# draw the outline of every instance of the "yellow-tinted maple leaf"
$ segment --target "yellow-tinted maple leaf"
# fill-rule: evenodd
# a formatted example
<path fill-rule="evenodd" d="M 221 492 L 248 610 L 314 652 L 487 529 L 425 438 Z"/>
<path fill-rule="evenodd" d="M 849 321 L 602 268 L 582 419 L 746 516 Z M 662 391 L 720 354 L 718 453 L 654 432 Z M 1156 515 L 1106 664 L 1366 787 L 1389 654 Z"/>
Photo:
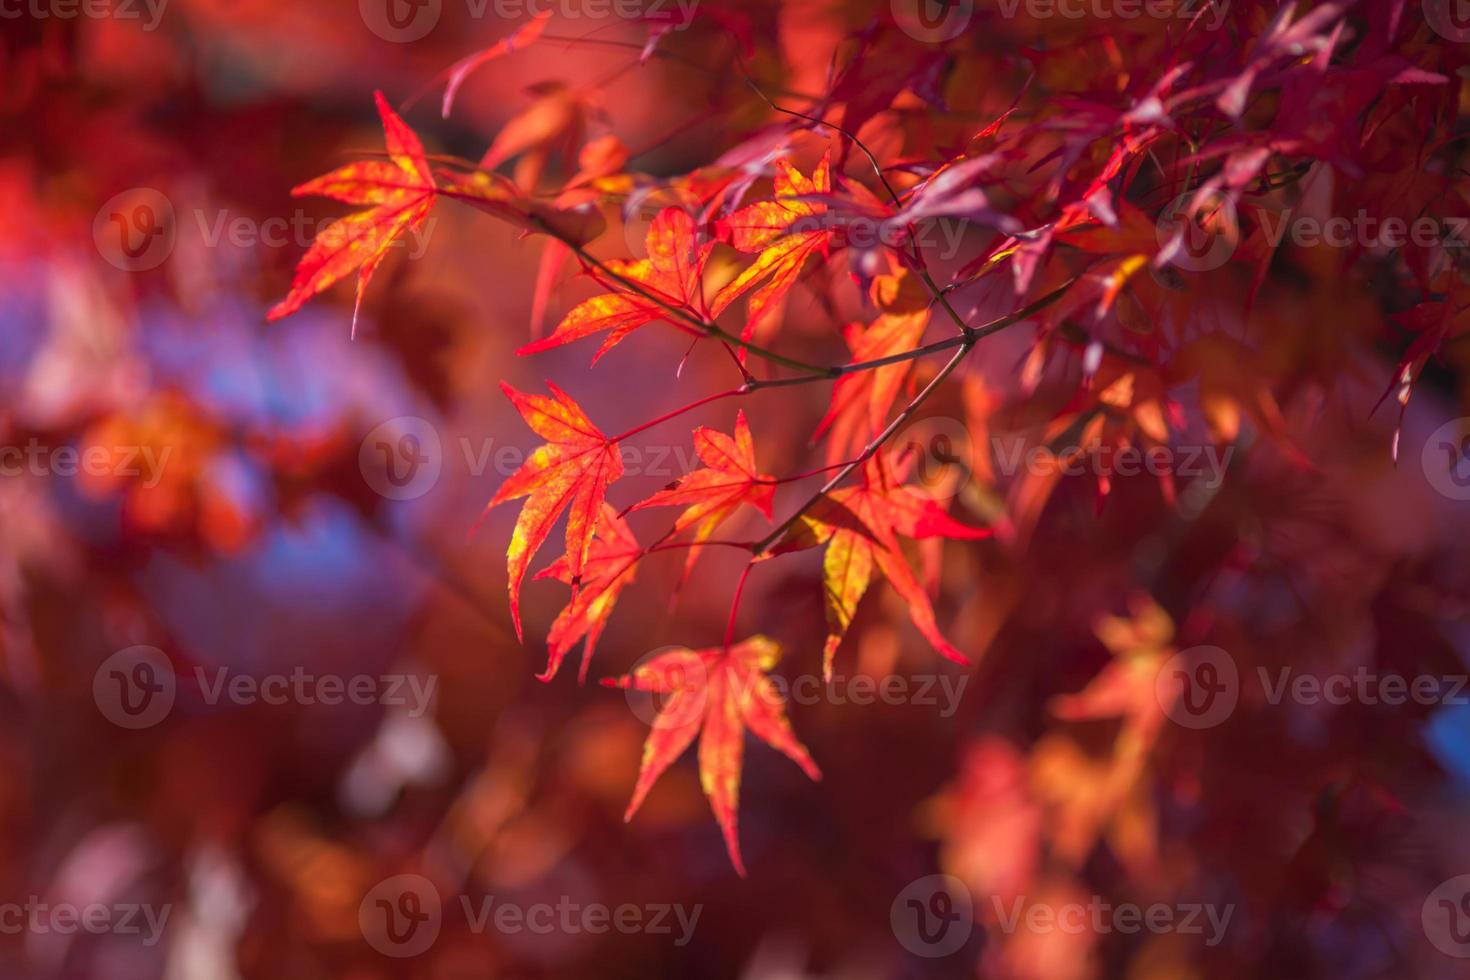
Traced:
<path fill-rule="evenodd" d="M 742 339 L 749 340 L 772 314 L 795 283 L 808 257 L 825 251 L 833 233 L 820 224 L 827 207 L 808 198 L 831 193 L 830 151 L 809 179 L 784 160 L 778 161 L 774 199 L 743 207 L 719 221 L 720 236 L 740 252 L 759 253 L 755 261 L 718 292 L 712 305 L 716 316 L 743 293 L 765 280 L 751 295 Z"/>
<path fill-rule="evenodd" d="M 607 686 L 636 689 L 665 697 L 646 741 L 639 777 L 624 820 L 631 820 L 654 783 L 699 735 L 700 782 L 721 828 L 732 863 L 741 876 L 746 875 L 737 833 L 737 813 L 746 729 L 796 762 L 811 779 L 820 780 L 820 771 L 793 732 L 786 717 L 783 699 L 767 675 L 781 657 L 778 644 L 760 635 L 729 647 L 699 650 L 677 649 L 660 655 L 635 668 L 631 674 L 602 681 Z"/>
<path fill-rule="evenodd" d="M 612 292 L 588 298 L 570 311 L 550 336 L 521 348 L 517 353 L 526 356 L 604 331 L 610 331 L 594 359 L 594 363 L 632 331 L 648 323 L 664 319 L 693 333 L 687 326 L 671 319 L 667 307 L 689 310 L 703 316 L 702 282 L 704 267 L 714 243 L 698 243 L 691 215 L 673 207 L 662 210 L 652 223 L 646 235 L 648 258 L 634 261 L 609 261 L 604 263 L 619 276 L 638 285 L 650 295 L 629 291 Z"/>
<path fill-rule="evenodd" d="M 675 532 L 694 527 L 694 542 L 703 542 L 744 503 L 754 506 L 769 520 L 772 516 L 775 487 L 774 479 L 758 472 L 750 430 L 743 410 L 738 413 L 733 437 L 706 427 L 698 427 L 693 434 L 694 449 L 706 467 L 684 476 L 672 486 L 635 505 L 634 510 L 660 506 L 683 506 L 687 509 L 675 520 Z M 692 565 L 700 549 L 697 545 L 689 549 L 686 569 Z"/>
<path fill-rule="evenodd" d="M 1055 734 L 1038 743 L 1031 761 L 1033 785 L 1039 796 L 1054 808 L 1053 845 L 1063 859 L 1080 866 L 1104 833 L 1115 851 L 1139 874 L 1152 866 L 1156 856 L 1153 804 L 1145 783 L 1146 771 L 1166 718 L 1158 687 L 1159 672 L 1175 653 L 1173 620 L 1150 596 L 1140 593 L 1130 598 L 1130 617 L 1102 617 L 1094 630 L 1114 659 L 1080 691 L 1053 699 L 1051 709 L 1060 720 L 1084 722 L 1122 718 L 1109 755 L 1099 760 L 1086 754 L 1073 739 Z"/>
<path fill-rule="evenodd" d="M 353 317 L 353 333 L 367 284 L 397 238 L 405 231 L 415 231 L 422 225 L 438 194 L 433 176 L 419 139 L 394 111 L 381 92 L 374 93 L 384 129 L 388 160 L 359 162 L 347 165 L 292 189 L 292 196 L 322 195 L 351 204 L 370 205 L 370 210 L 357 212 L 322 228 L 297 266 L 290 293 L 267 313 L 272 321 L 293 313 L 316 295 L 360 267 Z"/>
<path fill-rule="evenodd" d="M 579 640 L 585 639 L 578 682 L 585 682 L 588 666 L 598 640 L 622 589 L 635 580 L 636 564 L 642 554 L 636 538 L 614 508 L 604 502 L 600 521 L 584 566 L 580 586 L 553 623 L 548 633 L 548 663 L 539 679 L 549 681 L 554 677 L 566 655 Z M 569 559 L 564 555 L 536 575 L 536 579 L 553 578 L 569 585 L 574 584 Z"/>
<path fill-rule="evenodd" d="M 526 462 L 502 484 L 486 507 L 486 511 L 504 502 L 526 496 L 507 553 L 511 612 L 518 638 L 522 637 L 518 592 L 531 559 L 543 543 L 561 512 L 568 511 L 564 575 L 573 588 L 573 601 L 577 598 L 608 485 L 623 475 L 623 465 L 617 446 L 592 424 L 580 408 L 564 391 L 547 381 L 552 397 L 523 394 L 504 382 L 500 386 L 530 428 L 548 441 L 531 453 Z"/>
<path fill-rule="evenodd" d="M 881 571 L 909 607 L 911 621 L 940 654 L 965 665 L 970 661 L 940 633 L 931 601 L 910 567 L 899 544 L 898 535 L 914 539 L 941 537 L 972 540 L 989 536 L 991 530 L 971 527 L 954 520 L 934 501 L 898 483 L 878 455 L 864 463 L 862 484 L 833 491 L 802 519 L 802 527 L 793 535 L 791 547 L 802 547 L 825 542 L 824 577 L 828 634 L 823 653 L 823 676 L 830 679 L 834 654 L 851 623 L 857 605 L 869 587 L 874 567 Z"/>

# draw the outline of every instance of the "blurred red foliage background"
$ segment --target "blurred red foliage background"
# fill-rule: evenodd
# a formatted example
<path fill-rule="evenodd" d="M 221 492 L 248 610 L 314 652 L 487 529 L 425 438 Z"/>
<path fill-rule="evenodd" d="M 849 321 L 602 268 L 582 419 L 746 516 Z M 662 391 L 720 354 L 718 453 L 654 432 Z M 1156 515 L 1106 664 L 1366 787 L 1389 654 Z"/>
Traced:
<path fill-rule="evenodd" d="M 651 712 L 638 695 L 536 675 L 563 592 L 528 581 L 519 643 L 505 602 L 509 507 L 470 533 L 495 488 L 538 444 L 498 388 L 566 387 L 605 432 L 620 432 L 731 384 L 729 358 L 670 329 L 642 329 L 590 371 L 586 345 L 516 358 L 534 320 L 549 326 L 598 287 L 567 265 L 542 289 L 544 238 L 445 204 L 377 271 L 352 339 L 347 285 L 268 325 L 312 236 L 345 208 L 290 188 L 383 147 L 371 92 L 380 88 L 436 155 L 475 160 L 510 126 L 557 137 L 501 168 L 525 188 L 566 183 L 586 143 L 613 133 L 649 184 L 723 160 L 764 178 L 779 147 L 806 173 L 835 145 L 834 171 L 872 183 L 863 156 L 840 136 L 782 117 L 742 77 L 776 101 L 824 91 L 821 113 L 854 126 L 899 180 L 960 150 L 1008 112 L 1076 123 L 1098 106 L 1135 107 L 1167 70 L 1181 23 L 971 10 L 964 32 L 935 41 L 902 31 L 901 3 L 702 3 L 687 30 L 557 6 L 541 39 L 470 74 L 450 115 L 437 113 L 446 68 L 526 24 L 528 10 L 434 2 L 430 28 L 408 38 L 386 5 L 173 0 L 64 17 L 60 1 L 4 8 L 0 97 L 0 373 L 0 623 L 0 975 L 8 977 L 1039 977 L 1460 977 L 1469 944 L 1444 931 L 1438 888 L 1470 870 L 1462 824 L 1470 771 L 1470 713 L 1449 690 L 1466 671 L 1470 512 L 1429 462 L 1443 425 L 1466 414 L 1465 344 L 1415 351 L 1415 308 L 1462 295 L 1463 248 L 1412 257 L 1318 244 L 1265 252 L 1259 227 L 1220 275 L 1182 276 L 1165 265 L 1137 273 L 1108 321 L 1110 354 L 1100 373 L 1059 312 L 1044 344 L 1030 328 L 996 334 L 920 414 L 920 444 L 967 446 L 964 468 L 939 458 L 946 507 L 998 536 L 917 551 L 944 632 L 975 666 L 941 660 L 884 584 L 859 609 L 830 686 L 813 683 L 824 638 L 821 560 L 794 555 L 751 576 L 739 623 L 782 644 L 792 726 L 822 769 L 821 783 L 753 740 L 746 753 L 740 826 L 748 878 L 733 871 L 691 759 L 674 766 L 625 825 Z M 1313 37 L 1341 30 L 1329 94 L 1288 122 L 1246 118 L 1251 138 L 1275 124 L 1270 153 L 1334 170 L 1291 203 L 1299 213 L 1464 216 L 1465 43 L 1437 30 L 1436 7 L 1375 0 L 1337 11 Z M 1165 491 L 1156 477 L 1003 473 L 1003 447 L 1076 436 L 1109 389 L 1119 430 L 1148 429 L 1164 401 L 1111 359 L 1116 347 L 1195 358 L 1178 428 L 1200 449 L 1235 449 L 1211 479 Z M 644 563 L 602 637 L 594 677 L 622 674 L 653 650 L 718 644 L 742 559 L 712 548 L 682 588 L 683 553 Z M 781 341 L 840 363 L 842 324 L 865 315 L 867 270 L 836 260 L 805 275 L 785 305 Z M 805 385 L 746 406 L 764 470 L 785 475 L 833 461 L 810 447 L 830 392 Z M 688 427 L 732 428 L 734 408 L 714 404 L 630 441 L 619 507 L 652 494 L 694 466 Z M 1222 649 L 1237 677 L 1234 708 L 1202 728 L 1177 722 L 1154 680 L 1178 653 Z M 1011 909 L 1100 905 L 1225 913 L 1216 930 L 1016 927 Z M 670 907 L 667 929 L 494 927 L 469 915 L 487 898 L 512 907 Z M 443 900 L 431 945 L 409 957 L 366 925 L 377 890 L 406 874 Z M 214 679 L 302 675 L 393 679 L 398 697 L 363 699 L 211 695 Z M 1237 2 L 1216 34 L 1179 50 L 1234 77 L 1269 35 L 1275 4 Z M 1435 677 L 1433 698 L 1271 696 L 1281 675 Z M 942 873 L 963 891 L 962 943 L 936 956 L 904 904 Z M 155 650 L 178 679 L 168 715 L 135 725 L 110 694 L 114 675 L 150 680 Z M 28 917 L 35 905 L 167 910 L 157 929 L 68 928 Z M 1008 161 L 1020 190 L 994 201 L 1051 221 L 1043 163 L 1060 138 Z M 593 246 L 601 256 L 637 256 L 665 192 L 654 188 Z M 431 474 L 396 483 L 374 450 L 381 439 L 427 451 Z M 987 283 L 955 300 L 981 321 L 1035 298 Z M 1132 311 L 1172 311 L 1178 332 L 1161 341 Z M 1079 152 L 1079 172 L 1107 161 L 1107 140 Z M 934 269 L 958 277 L 970 255 L 949 254 Z M 1287 52 L 1293 71 L 1318 49 Z"/>

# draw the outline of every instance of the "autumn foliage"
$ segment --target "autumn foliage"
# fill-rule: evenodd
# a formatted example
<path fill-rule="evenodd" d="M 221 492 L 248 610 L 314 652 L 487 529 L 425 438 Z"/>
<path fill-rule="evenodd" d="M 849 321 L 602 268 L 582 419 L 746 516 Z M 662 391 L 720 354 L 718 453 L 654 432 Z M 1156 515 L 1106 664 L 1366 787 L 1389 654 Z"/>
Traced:
<path fill-rule="evenodd" d="M 347 435 L 366 418 L 454 414 L 447 391 L 485 393 L 501 445 L 527 447 L 503 472 L 476 475 L 472 514 L 434 515 L 449 546 L 418 561 L 442 603 L 486 620 L 490 637 L 464 629 L 437 669 L 461 680 L 453 752 L 479 760 L 448 800 L 421 799 L 365 828 L 283 804 L 248 832 L 211 810 L 209 833 L 249 836 L 262 875 L 305 907 L 326 944 L 356 933 L 331 892 L 352 893 L 375 851 L 429 854 L 447 878 L 523 883 L 595 836 L 602 809 L 637 864 L 653 853 L 704 887 L 723 879 L 784 916 L 831 878 L 835 921 L 808 932 L 824 966 L 861 975 L 860 935 L 886 935 L 891 886 L 943 871 L 975 894 L 977 929 L 953 974 L 1011 978 L 1454 976 L 1422 941 L 1420 898 L 1470 860 L 1460 844 L 1466 722 L 1436 706 L 1392 712 L 1361 699 L 1338 712 L 1272 696 L 1274 671 L 1462 673 L 1470 579 L 1460 478 L 1470 446 L 1424 437 L 1463 409 L 1470 302 L 1466 117 L 1470 46 L 1438 0 L 1260 0 L 1152 5 L 1168 15 L 1117 16 L 1124 0 L 1099 0 L 1074 17 L 1030 0 L 958 4 L 701 0 L 678 22 L 650 15 L 592 29 L 549 11 L 448 40 L 378 73 L 369 47 L 317 102 L 354 105 L 350 137 L 276 123 L 270 152 L 296 155 L 265 193 L 331 216 L 248 290 L 271 301 L 244 318 L 270 345 L 317 316 L 364 358 L 381 351 L 431 394 L 422 400 L 384 393 L 376 366 L 341 384 L 352 410 L 291 429 L 271 399 L 331 387 L 340 348 L 290 350 L 282 380 L 227 384 L 193 404 L 164 369 L 78 385 L 150 387 L 139 404 L 78 416 L 79 444 L 184 445 L 163 481 L 89 478 L 79 496 L 112 504 L 146 549 L 109 545 L 145 584 L 108 585 L 105 617 L 137 630 L 154 548 L 177 548 L 188 563 L 250 551 L 271 519 L 307 526 L 308 497 L 348 472 L 350 509 L 378 531 L 408 519 L 358 485 L 374 446 Z M 1101 895 L 1136 902 L 1213 901 L 1239 909 L 1229 943 L 1203 948 L 1180 935 L 1044 934 L 1004 926 L 1011 901 L 1063 906 Z M 962 713 L 871 728 L 830 693 L 847 678 L 970 682 Z M 1238 704 L 1205 725 L 1181 721 L 1194 659 L 1221 649 L 1238 678 Z M 180 260 L 165 289 L 187 316 L 212 323 L 211 277 Z M 681 452 L 688 465 L 656 484 L 629 459 L 650 438 Z M 568 702 L 587 712 L 636 710 L 640 724 L 625 753 Z M 255 14 L 189 3 L 199 24 L 232 38 Z M 114 349 L 80 328 L 54 347 L 106 362 Z M 459 665 L 513 662 L 532 695 Z M 21 616 L 22 562 L 0 582 L 7 624 Z M 297 38 L 332 35 L 325 13 L 292 13 Z M 456 223 L 421 257 L 403 248 L 450 214 Z M 608 92 L 633 81 L 655 96 L 626 107 Z M 43 86 L 51 56 L 37 55 L 22 80 Z M 208 91 L 248 90 L 243 68 Z M 269 471 L 253 482 L 238 475 L 241 456 Z M 384 748 L 373 772 L 409 765 Z M 271 417 L 244 422 L 233 397 Z M 255 933 L 251 955 L 281 968 Z"/>
<path fill-rule="evenodd" d="M 1197 383 L 1200 411 L 1222 443 L 1239 438 L 1243 416 L 1287 458 L 1310 465 L 1294 448 L 1267 380 L 1241 369 L 1235 330 L 1190 316 L 1207 279 L 1245 278 L 1236 313 L 1247 312 L 1275 254 L 1262 233 L 1234 217 L 1247 199 L 1286 209 L 1305 186 L 1358 170 L 1370 154 L 1386 191 L 1395 165 L 1416 180 L 1423 158 L 1389 146 L 1408 121 L 1444 118 L 1454 90 L 1429 51 L 1350 29 L 1345 7 L 1328 2 L 1307 10 L 1250 5 L 1232 14 L 1241 56 L 1224 58 L 1198 16 L 1135 43 L 1151 53 L 1136 74 L 1100 69 L 1088 87 L 1050 102 L 1044 92 L 1066 77 L 1062 50 L 1040 57 L 1012 105 L 982 126 L 945 111 L 957 80 L 1022 67 L 982 52 L 974 32 L 928 52 L 907 42 L 898 23 L 877 23 L 860 39 L 827 95 L 773 115 L 740 165 L 714 165 L 660 183 L 683 203 L 660 210 L 648 228 L 645 259 L 602 258 L 537 215 L 536 185 L 496 191 L 496 203 L 529 230 L 550 236 L 549 257 L 569 248 L 604 292 L 574 305 L 550 334 L 520 349 L 526 356 L 599 335 L 594 363 L 639 327 L 662 322 L 729 351 L 741 383 L 690 406 L 792 383 L 832 384 L 832 408 L 822 427 L 831 478 L 758 541 L 721 542 L 750 551 L 752 566 L 801 548 L 823 546 L 828 637 L 820 655 L 824 677 L 876 572 L 903 598 L 916 628 L 938 653 L 964 665 L 968 657 L 946 638 L 901 540 L 986 536 L 904 481 L 911 463 L 889 440 L 993 330 L 1022 323 L 1036 336 L 1024 370 L 1032 388 L 1049 361 L 1081 355 L 1078 395 L 1059 420 L 1084 421 L 1083 441 L 1164 445 L 1185 423 L 1180 387 Z M 544 443 L 496 492 L 489 507 L 525 497 L 509 546 L 510 610 L 520 634 L 520 589 L 532 559 L 565 514 L 565 553 L 544 573 L 569 587 L 568 605 L 551 627 L 545 680 L 552 680 L 575 638 L 586 638 L 583 672 L 621 584 L 647 555 L 677 543 L 696 553 L 746 503 L 770 520 L 776 479 L 762 475 L 743 409 L 733 438 L 701 427 L 692 436 L 704 468 L 629 509 L 685 505 L 670 531 L 641 550 L 604 500 L 623 471 L 616 438 L 603 433 L 572 398 L 549 381 L 550 397 L 503 389 Z M 479 175 L 471 168 L 440 189 L 414 133 L 378 93 L 388 160 L 354 163 L 295 189 L 371 208 L 352 215 L 349 241 L 314 245 L 274 316 L 283 316 L 355 269 L 359 299 L 394 238 L 424 217 L 438 195 L 454 199 Z M 739 643 L 727 632 L 724 645 L 697 654 L 712 679 L 699 763 L 704 785 L 742 874 L 734 820 L 741 765 L 738 718 L 816 775 L 779 711 L 756 689 L 727 707 L 723 687 L 776 655 L 763 638 Z M 815 367 L 783 352 L 781 316 L 793 286 L 837 262 L 871 295 L 873 318 L 844 328 L 852 360 Z M 570 96 L 550 90 L 495 143 L 482 167 L 571 138 L 547 104 Z M 941 217 L 969 222 L 975 254 L 937 281 L 914 234 L 923 222 Z M 602 173 L 568 201 L 572 212 L 616 211 L 647 187 L 648 177 Z M 694 737 L 689 725 L 651 735 L 630 818 L 651 782 Z M 1189 234 L 1194 221 L 1211 226 L 1239 253 L 1223 269 L 1192 272 Z M 534 40 L 541 22 L 456 67 L 443 106 L 446 116 L 467 70 Z M 1450 256 L 1435 247 L 1404 255 L 1403 271 L 1428 290 Z M 1444 330 L 1429 326 L 1392 378 L 1406 390 Z M 660 678 L 672 653 L 633 675 L 633 683 L 694 696 Z M 909 375 L 922 357 L 945 352 L 949 360 L 916 391 Z M 914 134 L 899 129 L 898 103 L 930 120 Z M 1165 236 L 1159 206 L 1170 203 L 1186 217 Z M 1396 205 L 1366 187 L 1349 198 L 1386 210 Z M 876 245 L 855 240 L 863 228 L 884 230 Z M 734 50 L 731 69 L 759 88 Z M 791 160 L 797 154 L 818 158 L 807 175 Z M 1104 35 L 1097 56 L 1122 48 Z M 642 57 L 663 53 L 655 33 Z M 930 330 L 951 339 L 921 345 Z"/>

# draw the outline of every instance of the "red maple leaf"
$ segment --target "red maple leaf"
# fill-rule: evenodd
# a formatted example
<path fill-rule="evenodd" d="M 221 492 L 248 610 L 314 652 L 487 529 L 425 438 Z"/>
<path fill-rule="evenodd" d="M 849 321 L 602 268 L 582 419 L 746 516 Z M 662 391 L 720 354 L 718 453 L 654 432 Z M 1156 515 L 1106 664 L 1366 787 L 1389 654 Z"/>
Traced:
<path fill-rule="evenodd" d="M 755 636 L 728 648 L 678 649 L 657 656 L 622 677 L 604 679 L 604 685 L 650 692 L 666 697 L 647 738 L 638 780 L 624 820 L 631 819 L 658 778 L 699 735 L 699 767 L 702 786 L 721 828 L 734 867 L 742 877 L 746 873 L 738 841 L 737 816 L 746 729 L 797 763 L 812 780 L 821 780 L 820 771 L 793 732 L 786 717 L 783 699 L 767 675 L 781 657 L 778 644 L 763 636 Z"/>
<path fill-rule="evenodd" d="M 706 467 L 681 478 L 672 486 L 635 505 L 634 510 L 662 506 L 682 506 L 686 508 L 675 521 L 675 532 L 695 527 L 694 542 L 703 542 L 743 504 L 749 504 L 771 519 L 776 481 L 758 471 L 751 434 L 743 410 L 738 413 L 733 437 L 706 427 L 698 427 L 693 434 L 695 451 Z M 685 572 L 694 562 L 700 549 L 697 544 L 689 549 Z"/>
<path fill-rule="evenodd" d="M 487 505 L 486 512 L 501 503 L 523 497 L 529 497 L 519 514 L 507 553 L 511 612 L 518 638 L 522 637 L 518 594 L 530 560 L 544 542 L 561 512 L 568 511 L 564 575 L 572 586 L 576 600 L 608 485 L 623 475 L 623 464 L 616 444 L 593 425 L 573 399 L 551 382 L 546 383 L 553 397 L 523 394 L 504 382 L 500 386 L 530 428 L 547 440 L 503 483 Z"/>
<path fill-rule="evenodd" d="M 615 291 L 591 297 L 569 311 L 551 335 L 517 350 L 521 356 L 540 352 L 604 331 L 611 331 L 594 358 L 594 363 L 632 331 L 650 322 L 666 320 L 693 334 L 698 332 L 670 317 L 670 308 L 688 310 L 699 317 L 705 315 L 702 288 L 703 270 L 714 243 L 697 241 L 694 220 L 679 208 L 666 208 L 655 218 L 646 235 L 648 258 L 632 261 L 608 260 L 605 265 L 620 277 L 640 287 L 641 293 L 613 283 Z"/>
<path fill-rule="evenodd" d="M 585 682 L 588 666 L 602 631 L 622 590 L 635 579 L 637 563 L 643 554 L 634 535 L 612 507 L 604 502 L 600 521 L 584 566 L 580 586 L 554 621 L 548 633 L 548 663 L 538 679 L 549 681 L 554 677 L 566 655 L 578 641 L 585 639 L 579 673 L 579 682 Z M 552 578 L 569 585 L 575 584 L 570 563 L 564 554 L 537 575 L 536 580 Z"/>
<path fill-rule="evenodd" d="M 351 163 L 292 189 L 293 197 L 319 195 L 370 208 L 324 226 L 298 264 L 289 294 L 267 312 L 270 320 L 280 319 L 300 309 L 308 300 L 360 267 L 352 324 L 354 335 L 358 313 L 367 284 L 397 238 L 404 232 L 420 229 L 437 196 L 436 184 L 422 146 L 416 135 L 393 110 L 381 92 L 375 92 L 377 107 L 382 120 L 389 159 Z"/>
<path fill-rule="evenodd" d="M 779 161 L 775 182 L 775 199 L 749 205 L 720 220 L 718 227 L 721 238 L 743 253 L 759 253 L 755 261 L 718 292 L 713 305 L 717 314 L 739 296 L 764 281 L 749 298 L 747 323 L 740 336 L 748 341 L 774 312 L 795 283 L 808 257 L 825 253 L 833 232 L 819 223 L 827 206 L 809 198 L 831 193 L 830 151 L 809 179 L 784 160 Z"/>

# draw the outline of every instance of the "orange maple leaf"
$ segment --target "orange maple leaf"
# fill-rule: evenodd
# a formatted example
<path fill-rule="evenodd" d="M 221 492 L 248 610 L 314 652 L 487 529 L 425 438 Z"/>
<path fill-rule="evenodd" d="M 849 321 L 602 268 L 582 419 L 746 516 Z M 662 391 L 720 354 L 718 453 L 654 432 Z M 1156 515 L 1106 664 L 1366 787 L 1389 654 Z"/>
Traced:
<path fill-rule="evenodd" d="M 771 520 L 775 489 L 774 479 L 759 472 L 755 458 L 752 436 L 742 409 L 738 413 L 733 437 L 706 427 L 698 427 L 693 434 L 694 449 L 705 467 L 683 477 L 672 486 L 635 505 L 634 510 L 660 506 L 686 506 L 673 525 L 676 533 L 694 526 L 694 542 L 703 542 L 744 503 L 753 506 Z M 700 549 L 697 544 L 689 548 L 685 571 L 693 564 Z"/>
<path fill-rule="evenodd" d="M 585 682 L 588 666 L 598 640 L 622 589 L 635 580 L 637 563 L 643 553 L 630 529 L 613 508 L 604 502 L 601 517 L 586 560 L 580 585 L 553 623 L 548 633 L 548 663 L 538 679 L 549 681 L 554 677 L 566 655 L 578 641 L 585 639 L 579 673 L 579 683 Z M 536 575 L 536 580 L 552 578 L 574 586 L 570 563 L 564 554 Z"/>
<path fill-rule="evenodd" d="M 817 438 L 831 430 L 826 461 L 831 465 L 851 456 L 884 428 L 896 397 L 913 370 L 913 361 L 904 361 L 846 375 L 835 381 L 829 411 L 817 427 Z M 896 274 L 875 277 L 870 293 L 882 313 L 866 330 L 853 325 L 845 332 L 853 362 L 877 360 L 913 349 L 922 337 L 929 322 L 929 297 L 916 278 L 901 269 Z"/>
<path fill-rule="evenodd" d="M 831 192 L 830 150 L 809 179 L 784 160 L 778 161 L 774 199 L 749 205 L 720 220 L 718 227 L 721 237 L 739 251 L 759 254 L 754 262 L 718 292 L 712 305 L 717 314 L 744 292 L 766 279 L 749 298 L 747 322 L 740 336 L 748 341 L 778 307 L 796 281 L 806 260 L 814 254 L 825 254 L 833 232 L 820 226 L 819 216 L 826 213 L 826 206 L 808 199 Z"/>
<path fill-rule="evenodd" d="M 820 781 L 821 773 L 789 726 L 783 699 L 767 675 L 781 657 L 778 644 L 763 636 L 755 636 L 727 648 L 695 650 L 681 648 L 657 656 L 622 677 L 603 679 L 606 686 L 635 689 L 666 696 L 645 743 L 640 773 L 624 820 L 631 820 L 652 786 L 698 735 L 701 784 L 721 829 L 734 867 L 742 877 L 746 873 L 738 842 L 737 813 L 746 729 L 796 762 L 811 779 Z"/>
<path fill-rule="evenodd" d="M 420 229 L 438 194 L 435 182 L 420 140 L 391 107 L 381 92 L 375 92 L 377 107 L 382 120 L 389 159 L 351 163 L 292 189 L 292 196 L 322 195 L 351 204 L 372 206 L 322 228 L 298 264 L 289 294 L 267 312 L 270 320 L 280 319 L 300 309 L 307 301 L 353 271 L 360 268 L 352 325 L 353 335 L 366 285 L 401 233 Z"/>
<path fill-rule="evenodd" d="M 507 553 L 511 612 L 518 638 L 523 638 L 518 594 L 530 560 L 544 542 L 561 512 L 568 511 L 564 575 L 572 586 L 576 601 L 608 485 L 623 475 L 623 464 L 616 444 L 595 427 L 571 397 L 548 380 L 547 385 L 553 397 L 527 395 L 502 382 L 501 387 L 531 429 L 548 441 L 531 453 L 526 462 L 502 484 L 488 504 L 486 511 L 504 502 L 526 496 Z"/>
<path fill-rule="evenodd" d="M 687 213 L 671 206 L 658 213 L 646 235 L 648 258 L 634 261 L 609 260 L 605 263 L 613 272 L 643 289 L 649 296 L 630 291 L 616 291 L 588 298 L 570 311 L 550 336 L 518 349 L 520 355 L 534 354 L 604 331 L 610 331 L 594 359 L 593 364 L 632 331 L 650 322 L 668 320 L 686 331 L 698 334 L 686 325 L 670 319 L 668 308 L 687 309 L 703 317 L 704 302 L 702 288 L 703 270 L 714 242 L 699 243 L 696 239 L 694 219 Z"/>
<path fill-rule="evenodd" d="M 575 159 L 586 128 L 587 118 L 595 110 L 586 90 L 575 89 L 560 81 L 550 80 L 532 84 L 525 91 L 535 99 L 529 106 L 508 120 L 479 162 L 480 170 L 492 171 L 513 157 L 521 157 L 514 169 L 515 184 L 529 194 L 537 188 L 544 169 L 554 154 L 568 161 Z"/>
<path fill-rule="evenodd" d="M 974 541 L 991 535 L 990 529 L 974 528 L 953 519 L 935 502 L 898 483 L 878 454 L 864 463 L 862 484 L 833 491 L 807 514 L 783 550 L 827 543 L 823 566 L 828 633 L 823 652 L 823 677 L 831 679 L 833 658 L 870 583 L 875 565 L 909 606 L 911 621 L 939 653 L 960 664 L 971 662 L 940 633 L 930 599 L 905 559 L 897 535 L 915 539 L 942 537 Z"/>

